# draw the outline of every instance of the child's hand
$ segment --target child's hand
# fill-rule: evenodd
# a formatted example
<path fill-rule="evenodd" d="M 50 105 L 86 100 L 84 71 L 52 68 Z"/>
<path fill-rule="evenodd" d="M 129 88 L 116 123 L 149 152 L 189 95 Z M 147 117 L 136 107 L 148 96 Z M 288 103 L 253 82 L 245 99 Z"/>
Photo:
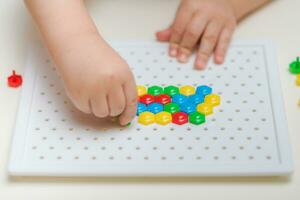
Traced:
<path fill-rule="evenodd" d="M 195 63 L 195 67 L 202 70 L 206 65 L 211 54 L 214 54 L 214 61 L 219 64 L 223 62 L 229 44 L 237 22 L 234 9 L 229 0 L 182 0 L 182 1 L 177 11 L 176 17 L 171 27 L 165 30 L 158 32 L 157 35 L 158 40 L 163 41 L 170 41 L 169 53 L 171 57 L 176 57 L 179 62 L 187 62 L 189 57 L 195 48 L 197 49 L 197 53 Z"/>
<path fill-rule="evenodd" d="M 135 115 L 136 111 L 136 103 L 137 99 L 136 88 L 134 78 L 129 67 L 125 61 L 110 47 L 105 42 L 101 41 L 98 35 L 92 36 L 94 35 L 82 36 L 70 40 L 71 45 L 60 51 L 58 55 L 55 56 L 57 65 L 62 77 L 68 95 L 76 107 L 85 113 L 91 113 L 100 118 L 111 116 L 116 116 L 120 115 L 119 119 L 121 125 L 125 125 L 131 121 Z"/>
<path fill-rule="evenodd" d="M 119 116 L 120 125 L 125 125 L 132 120 L 135 115 L 137 99 L 136 88 L 134 78 L 127 64 L 102 38 L 88 13 L 83 1 L 69 1 L 53 0 L 49 1 L 31 0 L 26 0 L 26 4 L 36 21 L 48 49 L 54 60 L 64 82 L 64 85 L 68 95 L 77 108 L 86 113 L 92 113 L 96 116 L 102 118 L 110 116 Z"/>

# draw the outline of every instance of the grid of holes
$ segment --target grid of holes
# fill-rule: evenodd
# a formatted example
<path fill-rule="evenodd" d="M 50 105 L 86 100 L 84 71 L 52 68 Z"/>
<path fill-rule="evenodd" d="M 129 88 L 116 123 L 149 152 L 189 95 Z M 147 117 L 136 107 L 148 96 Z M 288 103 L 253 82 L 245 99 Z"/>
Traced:
<path fill-rule="evenodd" d="M 128 51 L 128 47 L 117 47 L 119 52 L 129 63 L 138 83 L 148 87 L 155 84 L 163 86 L 171 84 L 179 87 L 187 84 L 195 86 L 205 84 L 213 87 L 215 93 L 221 95 L 222 103 L 212 116 L 207 117 L 207 121 L 204 125 L 196 126 L 190 124 L 181 126 L 176 125 L 160 126 L 153 125 L 145 127 L 134 122 L 130 128 L 119 128 L 109 121 L 98 123 L 96 118 L 84 116 L 76 110 L 66 96 L 51 61 L 47 57 L 44 61 L 45 66 L 39 70 L 34 97 L 33 113 L 30 123 L 31 134 L 29 156 L 32 161 L 39 162 L 73 162 L 80 163 L 87 162 L 100 163 L 123 162 L 127 161 L 154 163 L 164 161 L 168 162 L 225 163 L 270 163 L 278 162 L 272 116 L 266 79 L 262 49 L 261 47 L 232 47 L 226 61 L 221 67 L 210 64 L 205 71 L 192 71 L 191 66 L 192 61 L 185 65 L 177 63 L 174 59 L 167 57 L 166 52 L 160 48 L 153 47 L 145 48 L 137 46 Z M 80 122 L 85 118 L 85 123 Z"/>

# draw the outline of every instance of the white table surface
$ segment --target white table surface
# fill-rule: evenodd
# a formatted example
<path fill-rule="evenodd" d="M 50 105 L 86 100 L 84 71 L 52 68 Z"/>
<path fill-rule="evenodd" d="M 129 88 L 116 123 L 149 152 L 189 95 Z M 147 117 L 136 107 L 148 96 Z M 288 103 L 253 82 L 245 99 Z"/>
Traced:
<path fill-rule="evenodd" d="M 263 38 L 272 39 L 277 46 L 281 80 L 289 129 L 289 134 L 292 146 L 295 168 L 294 174 L 288 178 L 278 178 L 274 177 L 264 178 L 46 178 L 26 177 L 10 178 L 7 173 L 7 164 L 9 156 L 12 130 L 14 123 L 20 90 L 8 88 L 6 84 L 6 78 L 13 68 L 22 73 L 28 45 L 38 40 L 38 33 L 21 0 L 1 0 L 0 5 L 0 199 L 40 199 L 41 196 L 45 199 L 134 199 L 211 199 L 270 199 L 275 200 L 287 199 L 292 200 L 300 199 L 300 180 L 299 163 L 300 145 L 296 145 L 300 140 L 300 107 L 297 106 L 297 102 L 300 97 L 300 87 L 295 86 L 295 78 L 287 70 L 288 65 L 300 52 L 299 22 L 300 14 L 299 10 L 300 0 L 278 0 L 267 6 L 245 20 L 238 27 L 235 34 L 235 38 L 249 38 L 258 39 Z M 168 25 L 174 16 L 178 1 L 165 0 L 157 1 L 135 0 L 127 1 L 117 0 L 111 1 L 89 0 L 87 4 L 100 30 L 107 39 L 155 39 L 154 32 Z"/>

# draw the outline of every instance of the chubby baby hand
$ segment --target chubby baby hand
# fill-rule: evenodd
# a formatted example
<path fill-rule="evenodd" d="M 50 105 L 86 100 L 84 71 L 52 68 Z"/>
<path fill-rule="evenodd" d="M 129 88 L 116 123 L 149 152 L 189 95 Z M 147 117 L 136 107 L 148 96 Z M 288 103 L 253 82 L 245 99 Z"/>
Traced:
<path fill-rule="evenodd" d="M 92 113 L 97 117 L 102 118 L 119 116 L 120 125 L 125 125 L 131 121 L 134 117 L 136 112 L 137 97 L 135 81 L 132 73 L 127 63 L 106 43 L 100 40 L 98 36 L 89 36 L 81 36 L 73 40 L 69 46 L 59 52 L 56 61 L 64 83 L 67 94 L 78 109 L 85 113 Z"/>

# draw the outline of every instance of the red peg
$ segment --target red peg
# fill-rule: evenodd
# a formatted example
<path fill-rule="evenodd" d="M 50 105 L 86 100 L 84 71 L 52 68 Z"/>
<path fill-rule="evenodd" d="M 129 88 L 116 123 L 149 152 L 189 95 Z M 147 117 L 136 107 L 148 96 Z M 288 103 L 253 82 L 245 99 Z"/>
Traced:
<path fill-rule="evenodd" d="M 157 96 L 155 96 L 155 102 L 156 102 L 160 103 L 164 105 L 170 103 L 171 101 L 171 97 L 165 94 L 161 94 Z"/>
<path fill-rule="evenodd" d="M 147 105 L 154 102 L 154 96 L 153 96 L 149 94 L 146 94 L 140 97 L 139 98 L 139 102 L 143 103 Z"/>
<path fill-rule="evenodd" d="M 17 88 L 18 87 L 22 85 L 22 76 L 15 73 L 15 70 L 13 70 L 13 74 L 10 76 L 9 76 L 7 80 L 8 80 L 8 86 L 11 87 Z"/>
<path fill-rule="evenodd" d="M 178 125 L 182 125 L 188 122 L 188 115 L 186 113 L 182 112 L 176 112 L 178 113 L 174 113 L 172 116 L 172 121 L 173 123 Z"/>

